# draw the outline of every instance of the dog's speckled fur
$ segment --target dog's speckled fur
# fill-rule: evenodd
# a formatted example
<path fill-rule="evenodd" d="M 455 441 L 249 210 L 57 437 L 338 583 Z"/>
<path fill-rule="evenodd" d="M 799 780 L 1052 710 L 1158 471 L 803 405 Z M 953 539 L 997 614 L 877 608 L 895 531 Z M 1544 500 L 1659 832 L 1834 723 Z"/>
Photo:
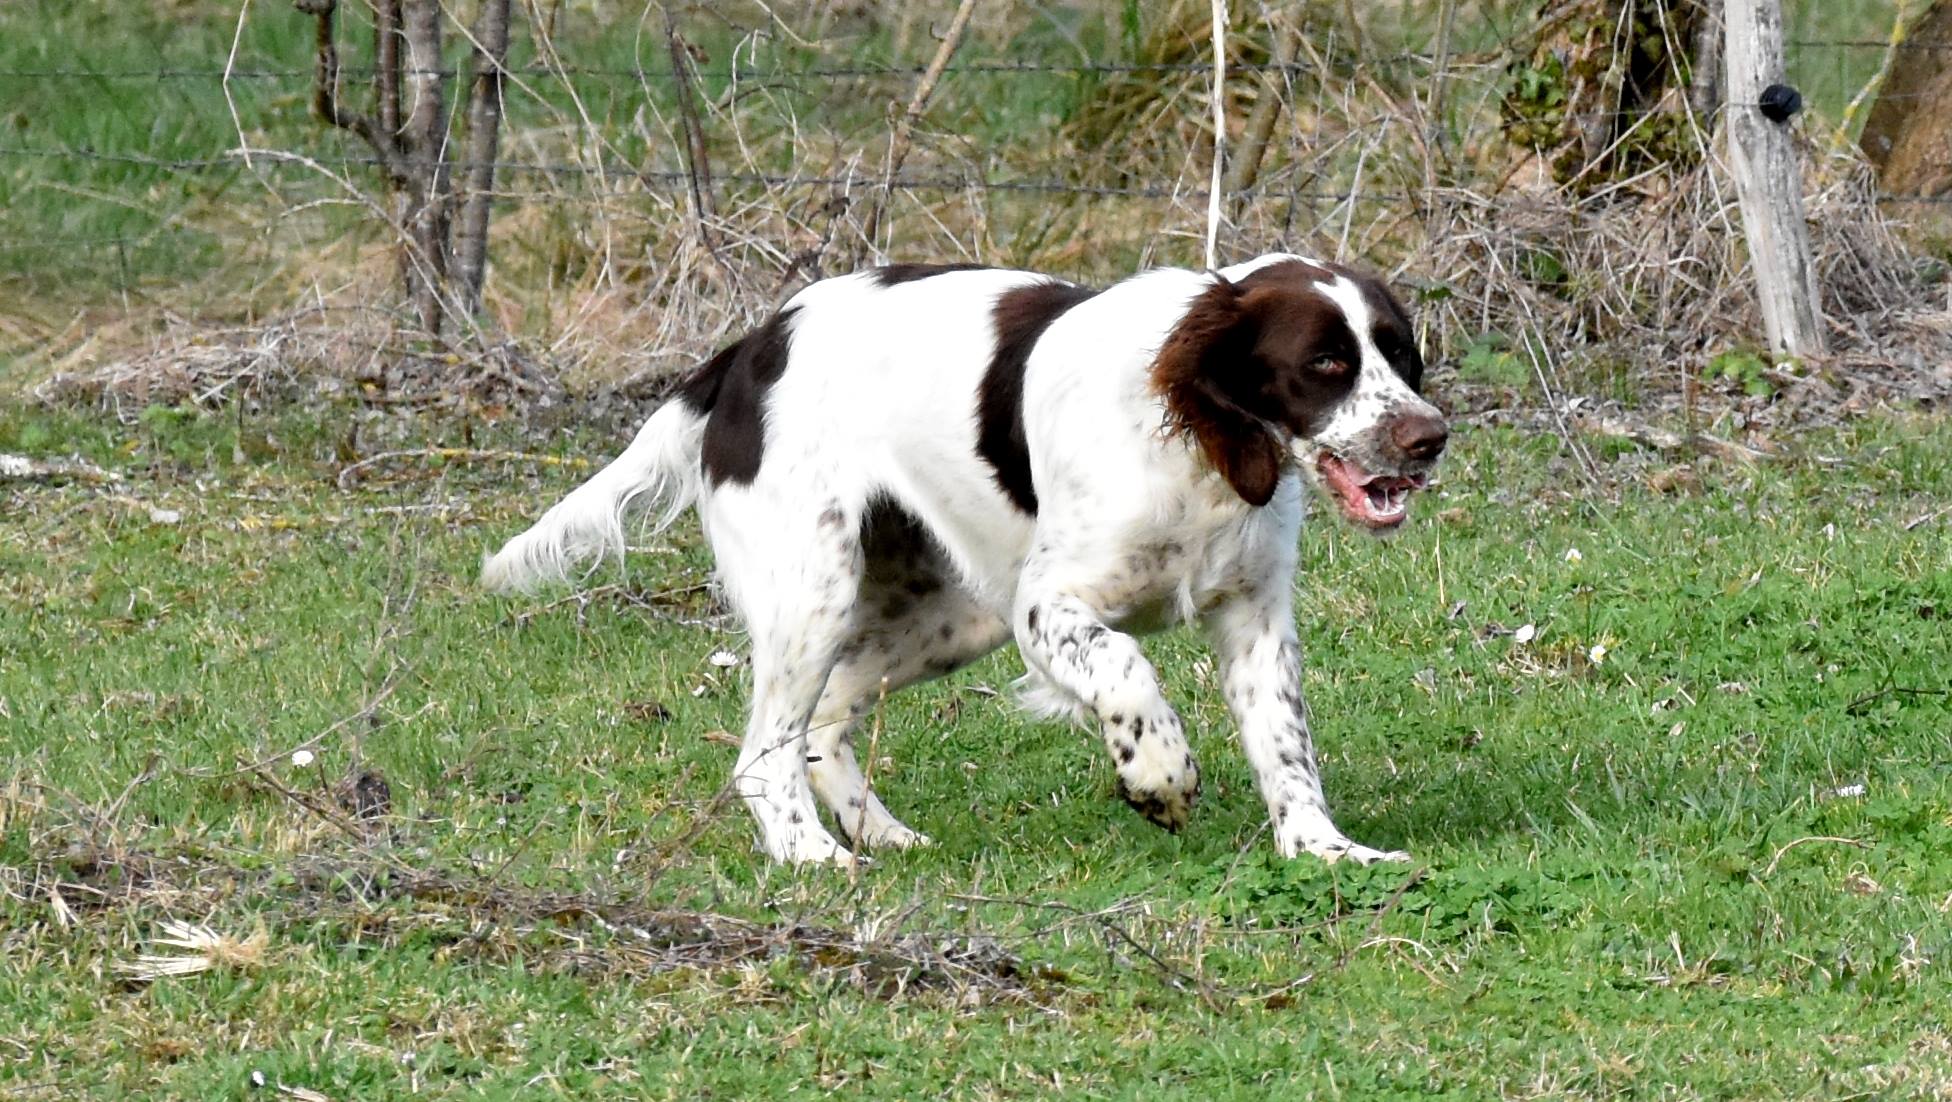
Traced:
<path fill-rule="evenodd" d="M 1364 491 L 1334 488 L 1322 470 L 1354 471 L 1384 492 L 1370 527 L 1397 524 L 1401 500 L 1432 466 L 1445 443 L 1442 418 L 1418 393 L 1423 368 L 1402 309 L 1377 280 L 1331 265 L 1280 253 L 1212 273 L 1158 269 L 1096 293 L 1028 272 L 907 266 L 827 280 L 804 289 L 752 336 L 714 357 L 647 423 L 624 454 L 484 563 L 486 585 L 517 589 L 621 549 L 623 515 L 655 502 L 664 521 L 689 504 L 699 507 L 726 595 L 751 632 L 753 702 L 733 780 L 758 820 L 762 845 L 777 861 L 849 861 L 850 855 L 816 813 L 824 805 L 839 831 L 872 847 L 925 843 L 871 794 L 851 749 L 850 728 L 881 693 L 952 671 L 1014 637 L 1028 667 L 1021 696 L 1037 709 L 1096 721 L 1117 771 L 1119 794 L 1148 819 L 1173 830 L 1186 823 L 1201 786 L 1182 723 L 1133 634 L 1191 620 L 1203 624 L 1221 661 L 1221 686 L 1267 803 L 1279 852 L 1366 861 L 1401 856 L 1352 843 L 1330 820 L 1311 740 L 1291 598 L 1306 481 L 1312 480 L 1360 521 Z"/>

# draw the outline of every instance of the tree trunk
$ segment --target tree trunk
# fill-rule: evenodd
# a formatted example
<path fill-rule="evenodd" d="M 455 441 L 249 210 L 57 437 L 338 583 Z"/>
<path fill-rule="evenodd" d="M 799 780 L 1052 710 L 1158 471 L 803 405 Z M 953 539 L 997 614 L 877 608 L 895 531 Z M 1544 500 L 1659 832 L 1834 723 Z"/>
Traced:
<path fill-rule="evenodd" d="M 1895 195 L 1940 196 L 1952 191 L 1952 94 L 1952 0 L 1936 0 L 1901 41 L 1888 76 L 1865 123 L 1859 147 L 1878 172 L 1883 189 Z"/>
<path fill-rule="evenodd" d="M 470 316 L 479 309 L 487 255 L 487 240 L 502 110 L 503 76 L 509 37 L 509 0 L 485 0 L 474 30 L 476 46 L 473 62 L 474 73 L 467 117 L 468 135 L 467 161 L 464 167 L 464 198 L 455 235 L 455 269 L 461 308 Z"/>
<path fill-rule="evenodd" d="M 440 0 L 406 0 L 404 7 L 409 108 L 404 127 L 409 175 L 405 196 L 404 225 L 412 250 L 409 292 L 423 327 L 430 333 L 440 333 L 445 314 L 444 291 L 449 269 L 447 134 L 442 65 L 442 14 Z"/>
<path fill-rule="evenodd" d="M 1700 151 L 1685 109 L 1697 84 L 1695 54 L 1701 47 L 1703 22 L 1712 19 L 1711 0 L 1567 0 L 1547 5 L 1528 57 L 1513 61 L 1502 110 L 1506 140 L 1530 150 L 1546 162 L 1555 183 L 1592 188 L 1634 174 L 1656 163 L 1692 160 Z"/>

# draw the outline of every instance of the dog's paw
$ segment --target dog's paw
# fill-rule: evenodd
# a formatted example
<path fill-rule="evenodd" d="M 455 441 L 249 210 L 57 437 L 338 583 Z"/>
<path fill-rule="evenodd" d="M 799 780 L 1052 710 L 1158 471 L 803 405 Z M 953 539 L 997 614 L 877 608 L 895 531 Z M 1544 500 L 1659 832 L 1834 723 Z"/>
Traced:
<path fill-rule="evenodd" d="M 934 844 L 931 838 L 889 817 L 879 821 L 870 818 L 860 825 L 857 833 L 855 824 L 842 820 L 838 825 L 843 842 L 858 841 L 862 847 L 877 850 L 896 850 L 927 847 Z"/>
<path fill-rule="evenodd" d="M 857 856 L 825 830 L 801 828 L 787 831 L 783 837 L 765 839 L 763 847 L 774 860 L 782 864 L 801 865 L 832 865 L 842 867 L 851 867 L 866 860 Z"/>
<path fill-rule="evenodd" d="M 1200 771 L 1184 739 L 1177 717 L 1171 716 L 1146 726 L 1141 721 L 1116 718 L 1108 722 L 1106 742 L 1113 754 L 1120 797 L 1150 821 L 1173 832 L 1184 826 L 1200 792 Z"/>
<path fill-rule="evenodd" d="M 1292 837 L 1281 839 L 1276 845 L 1282 856 L 1291 858 L 1306 854 L 1331 864 L 1346 860 L 1363 865 L 1386 861 L 1406 862 L 1412 859 L 1405 851 L 1384 851 L 1355 843 L 1338 832 L 1329 832 L 1296 838 Z"/>
<path fill-rule="evenodd" d="M 1407 862 L 1413 859 L 1406 851 L 1384 851 L 1357 844 L 1341 838 L 1338 842 L 1310 846 L 1303 850 L 1330 864 L 1345 860 L 1364 865 L 1380 862 Z"/>
<path fill-rule="evenodd" d="M 1318 811 L 1306 811 L 1298 815 L 1284 814 L 1285 809 L 1278 809 L 1275 819 L 1277 826 L 1276 849 L 1284 857 L 1292 858 L 1307 854 L 1331 864 L 1345 860 L 1365 865 L 1383 861 L 1403 862 L 1411 860 L 1410 854 L 1402 851 L 1385 851 L 1357 844 L 1342 834 L 1325 814 Z"/>
<path fill-rule="evenodd" d="M 867 846 L 874 849 L 902 849 L 921 848 L 933 845 L 933 839 L 904 825 L 897 822 L 878 831 L 872 830 L 864 832 L 864 840 Z"/>
<path fill-rule="evenodd" d="M 1132 784 L 1122 771 L 1119 778 L 1118 793 L 1125 802 L 1151 822 L 1175 833 L 1186 824 L 1200 792 L 1199 770 L 1188 758 L 1181 768 L 1168 772 L 1154 783 L 1142 787 Z"/>

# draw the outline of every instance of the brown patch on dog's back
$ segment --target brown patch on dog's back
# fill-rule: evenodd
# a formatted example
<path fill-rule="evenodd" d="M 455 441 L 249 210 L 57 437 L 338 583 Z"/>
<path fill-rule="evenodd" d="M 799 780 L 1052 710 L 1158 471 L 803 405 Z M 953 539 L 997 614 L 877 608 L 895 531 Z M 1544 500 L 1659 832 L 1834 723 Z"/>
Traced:
<path fill-rule="evenodd" d="M 914 263 L 900 263 L 881 266 L 871 270 L 871 278 L 883 288 L 905 283 L 917 281 L 952 272 L 983 270 L 991 270 L 989 265 L 961 262 L 936 264 Z"/>
<path fill-rule="evenodd" d="M 749 485 L 760 470 L 764 449 L 764 402 L 768 390 L 785 369 L 790 349 L 790 326 L 798 308 L 791 306 L 774 315 L 758 329 L 716 356 L 680 389 L 680 397 L 694 407 L 710 411 L 702 442 L 702 466 L 713 487 L 726 482 Z"/>
<path fill-rule="evenodd" d="M 1016 288 L 999 295 L 992 312 L 997 344 L 978 391 L 977 454 L 991 466 L 998 485 L 1022 513 L 1035 516 L 1038 504 L 1031 473 L 1022 407 L 1023 379 L 1028 357 L 1047 328 L 1066 311 L 1096 294 L 1094 290 L 1051 280 Z"/>

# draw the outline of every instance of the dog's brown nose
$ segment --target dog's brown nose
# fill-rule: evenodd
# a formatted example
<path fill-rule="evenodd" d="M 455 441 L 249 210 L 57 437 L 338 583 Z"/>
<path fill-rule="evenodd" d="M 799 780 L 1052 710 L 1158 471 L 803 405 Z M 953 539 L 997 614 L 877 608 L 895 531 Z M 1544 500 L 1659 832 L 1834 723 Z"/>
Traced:
<path fill-rule="evenodd" d="M 1419 413 L 1402 416 L 1392 424 L 1390 430 L 1392 440 L 1409 458 L 1417 460 L 1434 460 L 1441 454 L 1447 441 L 1447 427 L 1440 417 Z"/>

